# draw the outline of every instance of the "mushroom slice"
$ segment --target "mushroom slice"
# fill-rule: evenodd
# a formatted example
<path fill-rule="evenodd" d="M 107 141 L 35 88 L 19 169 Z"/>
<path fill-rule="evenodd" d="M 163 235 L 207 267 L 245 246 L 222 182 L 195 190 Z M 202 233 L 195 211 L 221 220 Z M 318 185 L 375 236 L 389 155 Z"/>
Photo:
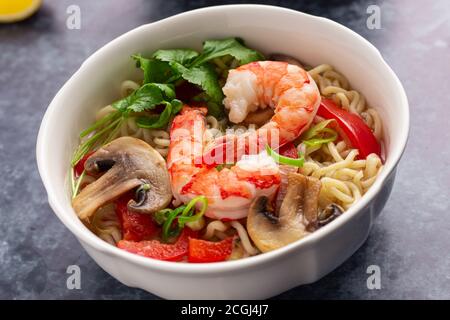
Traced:
<path fill-rule="evenodd" d="M 286 195 L 281 205 L 278 216 L 275 213 L 268 198 L 263 196 L 256 199 L 251 205 L 247 219 L 247 229 L 251 238 L 260 251 L 265 252 L 277 249 L 302 238 L 310 233 L 306 229 L 307 225 L 317 220 L 318 202 L 321 184 L 319 180 L 315 178 L 306 176 L 296 173 L 290 173 L 288 177 L 288 185 Z"/>
<path fill-rule="evenodd" d="M 323 210 L 318 214 L 317 224 L 319 228 L 326 225 L 331 222 L 338 217 L 344 212 L 344 209 L 338 205 L 334 203 L 331 203 Z"/>
<path fill-rule="evenodd" d="M 131 137 L 122 137 L 113 141 L 96 151 L 85 163 L 85 169 L 88 174 L 95 175 L 101 175 L 96 181 L 86 186 L 74 199 L 72 204 L 80 219 L 87 219 L 99 208 L 136 187 L 136 200 L 130 200 L 128 207 L 131 211 L 150 214 L 167 206 L 172 198 L 169 175 L 164 160 L 160 154 L 144 141 Z"/>

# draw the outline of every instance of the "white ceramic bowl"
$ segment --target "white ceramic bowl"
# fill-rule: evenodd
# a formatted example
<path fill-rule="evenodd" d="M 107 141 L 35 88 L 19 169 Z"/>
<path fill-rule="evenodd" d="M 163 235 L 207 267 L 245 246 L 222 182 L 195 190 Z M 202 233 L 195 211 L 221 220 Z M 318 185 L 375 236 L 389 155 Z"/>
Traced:
<path fill-rule="evenodd" d="M 278 7 L 255 5 L 228 5 L 191 11 L 134 29 L 105 45 L 85 61 L 80 68 L 65 84 L 50 104 L 42 122 L 37 143 L 37 158 L 39 171 L 48 194 L 49 203 L 58 217 L 77 238 L 88 253 L 105 271 L 126 285 L 141 288 L 164 298 L 253 299 L 270 297 L 299 285 L 316 281 L 340 265 L 363 244 L 376 217 L 382 209 L 389 196 L 395 176 L 395 170 L 406 144 L 409 127 L 409 114 L 407 98 L 401 83 L 375 47 L 359 35 L 341 25 L 329 20 Z M 135 77 L 139 74 L 129 56 L 136 53 L 148 54 L 159 48 L 193 47 L 199 49 L 203 40 L 230 36 L 241 36 L 249 47 L 268 53 L 279 52 L 296 57 L 311 65 L 326 63 L 333 65 L 347 76 L 353 86 L 364 94 L 371 105 L 377 108 L 383 120 L 387 156 L 384 169 L 374 184 L 359 202 L 338 219 L 307 237 L 278 250 L 242 260 L 207 264 L 188 264 L 159 261 L 131 254 L 108 244 L 94 235 L 80 222 L 71 206 L 67 176 L 71 155 L 77 145 L 79 132 L 93 121 L 96 110 L 117 98 L 121 81 Z"/>

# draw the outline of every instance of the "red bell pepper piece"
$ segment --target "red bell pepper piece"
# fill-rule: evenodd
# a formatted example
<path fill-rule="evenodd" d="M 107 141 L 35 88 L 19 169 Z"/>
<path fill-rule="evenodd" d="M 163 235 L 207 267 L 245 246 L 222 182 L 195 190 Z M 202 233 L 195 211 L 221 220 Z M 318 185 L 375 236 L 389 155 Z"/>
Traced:
<path fill-rule="evenodd" d="M 323 118 L 336 120 L 341 130 L 345 135 L 344 139 L 350 143 L 352 147 L 359 150 L 359 158 L 365 159 L 369 154 L 374 153 L 381 157 L 381 147 L 379 143 L 369 127 L 367 125 L 358 115 L 351 113 L 337 106 L 332 100 L 323 98 L 322 99 L 320 106 L 318 110 L 317 115 Z"/>
<path fill-rule="evenodd" d="M 197 239 L 189 238 L 189 248 L 188 261 L 191 262 L 203 263 L 206 262 L 217 262 L 226 260 L 230 256 L 232 251 L 233 241 L 233 236 L 219 242 L 214 242 Z"/>
<path fill-rule="evenodd" d="M 136 241 L 147 240 L 155 236 L 158 231 L 158 227 L 157 226 L 150 215 L 143 214 L 129 211 L 127 205 L 131 197 L 130 193 L 116 200 L 116 213 L 121 223 L 121 227 L 124 240 Z"/>
<path fill-rule="evenodd" d="M 283 156 L 289 157 L 290 158 L 297 159 L 298 157 L 298 151 L 294 144 L 291 142 L 289 142 L 287 143 L 281 147 L 280 148 L 278 153 Z"/>
<path fill-rule="evenodd" d="M 143 256 L 155 259 L 167 261 L 181 261 L 188 253 L 188 249 L 190 237 L 195 237 L 197 234 L 188 228 L 184 228 L 181 234 L 177 240 L 174 244 L 169 244 L 163 243 L 157 240 L 150 240 L 137 242 L 124 240 L 120 240 L 117 244 L 118 247 L 129 252 Z"/>

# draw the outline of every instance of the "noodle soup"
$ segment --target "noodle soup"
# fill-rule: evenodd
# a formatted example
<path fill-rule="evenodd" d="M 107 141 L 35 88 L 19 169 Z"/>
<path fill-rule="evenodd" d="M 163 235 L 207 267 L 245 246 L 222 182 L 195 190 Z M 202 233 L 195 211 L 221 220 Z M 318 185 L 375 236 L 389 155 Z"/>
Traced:
<path fill-rule="evenodd" d="M 352 89 L 347 77 L 329 65 L 307 66 L 294 58 L 276 54 L 268 57 L 248 47 L 239 39 L 206 40 L 202 53 L 187 49 L 159 50 L 149 57 L 132 56 L 145 77 L 141 82 L 126 80 L 121 85 L 121 99 L 98 109 L 93 125 L 80 133 L 80 144 L 72 159 L 71 168 L 73 207 L 82 221 L 100 238 L 124 250 L 154 259 L 198 263 L 239 259 L 275 250 L 307 236 L 345 213 L 372 185 L 383 167 L 382 147 L 383 137 L 382 123 L 376 110 L 367 104 L 362 93 Z"/>

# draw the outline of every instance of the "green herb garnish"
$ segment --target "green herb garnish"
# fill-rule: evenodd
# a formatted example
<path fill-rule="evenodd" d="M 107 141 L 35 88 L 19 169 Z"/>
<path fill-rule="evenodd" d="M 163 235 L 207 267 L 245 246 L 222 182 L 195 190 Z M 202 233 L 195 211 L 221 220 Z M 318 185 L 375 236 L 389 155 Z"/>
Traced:
<path fill-rule="evenodd" d="M 268 145 L 266 145 L 266 150 L 267 154 L 273 158 L 276 162 L 280 164 L 284 164 L 298 167 L 302 167 L 304 163 L 304 157 L 299 151 L 298 154 L 299 158 L 296 159 L 284 156 L 281 155 L 276 152 Z"/>
<path fill-rule="evenodd" d="M 182 105 L 181 101 L 175 98 L 175 93 L 174 86 L 169 84 L 150 83 L 144 85 L 126 97 L 111 104 L 117 111 L 111 113 L 96 122 L 80 134 L 80 138 L 84 138 L 91 134 L 93 135 L 82 142 L 76 151 L 71 161 L 72 167 L 87 153 L 96 147 L 100 147 L 113 139 L 125 120 L 133 113 L 151 110 L 160 105 L 166 105 L 161 114 L 150 117 L 138 117 L 137 124 L 146 128 L 162 128 L 166 126 L 170 120 L 170 118 L 180 110 Z"/>
<path fill-rule="evenodd" d="M 302 141 L 306 146 L 311 147 L 315 147 L 320 148 L 320 146 L 327 143 L 332 142 L 336 140 L 338 135 L 336 131 L 326 127 L 332 122 L 336 120 L 330 119 L 328 120 L 322 121 L 312 127 L 305 132 L 301 137 Z"/>
<path fill-rule="evenodd" d="M 186 66 L 190 65 L 199 55 L 197 51 L 190 49 L 172 49 L 170 50 L 158 50 L 151 56 L 156 60 L 168 62 L 176 62 Z"/>
<path fill-rule="evenodd" d="M 218 58 L 229 55 L 235 58 L 239 61 L 241 65 L 260 60 L 264 60 L 264 56 L 260 53 L 254 50 L 245 47 L 243 40 L 239 38 L 227 38 L 229 39 L 217 40 L 208 40 L 204 42 L 203 47 L 203 53 L 194 60 L 193 65 L 196 66 L 213 59 Z"/>
<path fill-rule="evenodd" d="M 73 173 L 74 170 L 70 170 L 72 171 L 71 175 L 72 193 L 72 198 L 75 198 L 78 193 L 79 189 L 80 189 L 81 183 L 82 180 L 85 175 L 85 170 L 83 170 L 83 171 L 79 177 L 77 179 L 75 183 L 74 171 Z"/>
<path fill-rule="evenodd" d="M 222 107 L 223 94 L 218 80 L 218 76 L 213 67 L 212 62 L 216 63 L 218 58 L 230 56 L 238 60 L 240 65 L 254 61 L 263 60 L 264 56 L 258 52 L 246 47 L 241 39 L 233 38 L 229 38 L 221 40 L 210 40 L 204 42 L 201 54 L 191 49 L 170 49 L 158 50 L 149 58 L 145 58 L 140 55 L 133 55 L 138 67 L 142 69 L 144 73 L 144 83 L 158 82 L 163 83 L 175 83 L 181 79 L 198 86 L 206 93 L 207 98 L 206 100 L 210 114 L 214 116 L 219 117 L 223 115 L 223 105 Z"/>
<path fill-rule="evenodd" d="M 154 215 L 154 219 L 158 224 L 162 225 L 162 237 L 163 241 L 167 242 L 169 238 L 173 237 L 179 234 L 182 229 L 184 228 L 186 223 L 194 222 L 199 220 L 203 216 L 206 211 L 208 204 L 207 198 L 204 196 L 197 196 L 190 201 L 187 205 L 183 205 L 178 207 L 174 209 L 164 209 L 159 211 Z M 201 210 L 195 214 L 195 206 L 197 202 L 201 202 L 202 206 Z M 177 224 L 174 226 L 175 219 L 177 219 Z"/>

